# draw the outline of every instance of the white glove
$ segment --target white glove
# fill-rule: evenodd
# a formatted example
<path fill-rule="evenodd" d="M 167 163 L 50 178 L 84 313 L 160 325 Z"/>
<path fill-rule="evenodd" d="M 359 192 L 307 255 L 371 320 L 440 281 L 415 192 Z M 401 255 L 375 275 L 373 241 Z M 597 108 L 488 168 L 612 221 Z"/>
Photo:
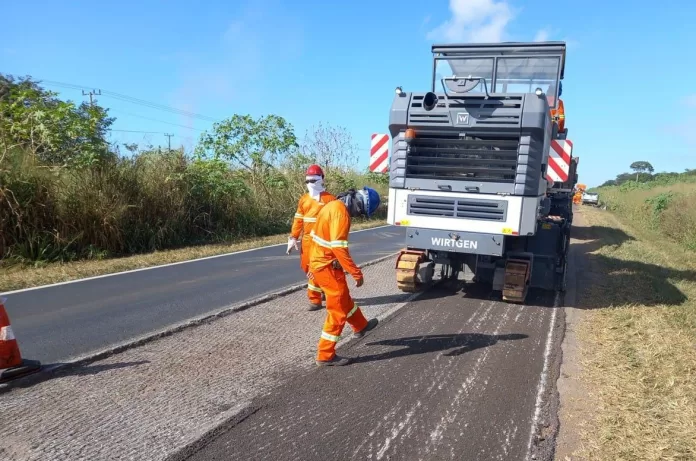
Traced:
<path fill-rule="evenodd" d="M 288 242 L 286 253 L 287 254 L 289 255 L 291 253 L 292 249 L 293 245 L 295 249 L 295 250 L 299 250 L 297 243 L 297 239 L 293 238 L 294 237 L 289 237 Z"/>

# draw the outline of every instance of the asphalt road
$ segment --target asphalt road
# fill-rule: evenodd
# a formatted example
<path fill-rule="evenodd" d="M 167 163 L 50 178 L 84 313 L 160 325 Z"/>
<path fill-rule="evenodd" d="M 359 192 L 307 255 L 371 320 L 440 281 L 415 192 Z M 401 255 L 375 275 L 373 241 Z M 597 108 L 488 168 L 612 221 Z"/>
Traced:
<path fill-rule="evenodd" d="M 561 334 L 555 334 L 562 322 L 562 315 L 554 305 L 553 295 L 532 292 L 526 306 L 501 303 L 485 292 L 463 292 L 439 287 L 403 308 L 363 339 L 339 349 L 343 355 L 358 357 L 357 362 L 345 367 L 322 368 L 292 377 L 272 393 L 253 402 L 249 408 L 223 430 L 210 436 L 175 458 L 192 461 L 284 459 L 305 461 L 333 459 L 348 460 L 507 460 L 544 459 L 550 456 L 543 442 L 548 393 L 553 391 L 553 377 L 547 376 L 553 365 Z M 541 438 L 536 437 L 538 427 L 543 429 Z"/>
<path fill-rule="evenodd" d="M 167 266 L 9 294 L 6 305 L 23 357 L 49 364 L 84 355 L 201 315 L 305 281 L 299 266 L 299 256 L 296 251 L 288 257 L 281 245 L 214 258 Z M 350 251 L 355 261 L 359 264 L 393 253 L 403 247 L 405 236 L 404 228 L 390 226 L 350 233 Z"/>

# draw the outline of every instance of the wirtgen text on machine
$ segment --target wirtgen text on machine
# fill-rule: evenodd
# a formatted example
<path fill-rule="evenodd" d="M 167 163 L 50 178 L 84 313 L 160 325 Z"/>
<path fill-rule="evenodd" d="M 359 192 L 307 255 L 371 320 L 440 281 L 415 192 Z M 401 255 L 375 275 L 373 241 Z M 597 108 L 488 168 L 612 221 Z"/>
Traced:
<path fill-rule="evenodd" d="M 435 237 L 431 237 L 431 242 L 433 245 L 445 247 L 451 247 L 473 249 L 477 249 L 479 243 L 475 241 L 465 240 L 458 240 Z"/>

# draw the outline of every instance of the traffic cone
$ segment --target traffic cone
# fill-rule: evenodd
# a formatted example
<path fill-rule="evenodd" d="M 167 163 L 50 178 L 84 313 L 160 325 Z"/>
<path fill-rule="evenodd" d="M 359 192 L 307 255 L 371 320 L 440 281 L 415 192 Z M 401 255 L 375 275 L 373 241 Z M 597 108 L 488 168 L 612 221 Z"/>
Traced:
<path fill-rule="evenodd" d="M 22 359 L 18 344 L 13 332 L 4 304 L 6 300 L 5 298 L 0 298 L 0 383 L 36 372 L 42 367 L 39 361 Z"/>

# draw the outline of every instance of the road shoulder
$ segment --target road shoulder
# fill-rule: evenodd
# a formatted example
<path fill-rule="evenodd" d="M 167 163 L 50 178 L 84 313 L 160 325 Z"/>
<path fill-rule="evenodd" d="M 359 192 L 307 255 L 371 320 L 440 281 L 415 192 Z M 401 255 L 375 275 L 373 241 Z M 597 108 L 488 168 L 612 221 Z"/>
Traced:
<path fill-rule="evenodd" d="M 581 379 L 580 347 L 578 335 L 578 327 L 584 320 L 584 311 L 578 307 L 578 291 L 584 284 L 584 276 L 588 266 L 578 250 L 579 240 L 572 238 L 573 233 L 571 230 L 571 244 L 569 254 L 567 289 L 564 300 L 564 313 L 565 323 L 560 355 L 561 359 L 560 369 L 556 383 L 558 404 L 557 409 L 558 413 L 557 420 L 558 427 L 555 443 L 555 460 L 564 461 L 571 461 L 582 460 L 574 454 L 581 446 L 580 432 L 582 423 L 590 418 L 590 414 L 585 398 L 588 394 L 587 386 Z M 574 227 L 586 227 L 581 213 L 575 212 Z"/>

